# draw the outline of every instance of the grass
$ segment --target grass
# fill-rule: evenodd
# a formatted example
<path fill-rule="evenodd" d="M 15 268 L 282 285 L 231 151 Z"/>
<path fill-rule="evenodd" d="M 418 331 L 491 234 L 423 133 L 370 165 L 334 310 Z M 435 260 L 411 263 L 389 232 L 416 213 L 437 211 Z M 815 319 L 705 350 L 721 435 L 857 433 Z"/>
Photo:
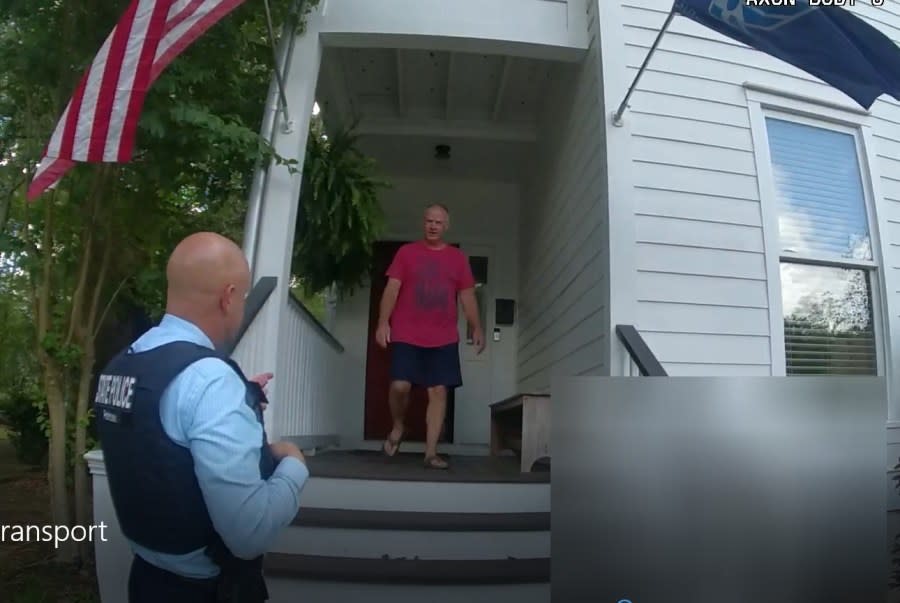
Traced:
<path fill-rule="evenodd" d="M 100 603 L 94 566 L 91 562 L 81 569 L 52 562 L 53 543 L 24 543 L 0 541 L 0 600 L 4 603 Z M 46 525 L 51 523 L 49 511 L 49 498 L 45 470 L 21 464 L 16 458 L 4 428 L 0 425 L 0 525 Z"/>

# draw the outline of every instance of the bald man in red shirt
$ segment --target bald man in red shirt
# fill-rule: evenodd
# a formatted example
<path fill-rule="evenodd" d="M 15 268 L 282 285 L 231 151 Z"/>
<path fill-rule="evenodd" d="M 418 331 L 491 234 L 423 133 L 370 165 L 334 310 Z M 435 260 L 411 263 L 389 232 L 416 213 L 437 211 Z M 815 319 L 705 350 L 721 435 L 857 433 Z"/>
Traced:
<path fill-rule="evenodd" d="M 434 204 L 424 210 L 424 239 L 401 246 L 387 271 L 388 282 L 381 300 L 376 339 L 381 348 L 391 347 L 391 380 L 389 400 L 394 425 L 383 445 L 384 453 L 389 456 L 397 454 L 405 432 L 404 420 L 412 384 L 425 387 L 427 392 L 425 468 L 446 469 L 449 464 L 437 454 L 437 444 L 445 418 L 448 389 L 462 386 L 457 319 L 457 302 L 461 303 L 466 318 L 473 332 L 472 338 L 478 354 L 484 350 L 485 342 L 475 294 L 475 281 L 466 255 L 457 248 L 446 243 L 443 237 L 449 226 L 449 211 L 442 205 Z"/>

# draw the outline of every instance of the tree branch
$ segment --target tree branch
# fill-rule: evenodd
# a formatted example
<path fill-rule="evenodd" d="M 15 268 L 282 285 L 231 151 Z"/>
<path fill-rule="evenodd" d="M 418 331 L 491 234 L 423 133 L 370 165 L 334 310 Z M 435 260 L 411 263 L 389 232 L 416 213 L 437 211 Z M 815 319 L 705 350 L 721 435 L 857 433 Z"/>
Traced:
<path fill-rule="evenodd" d="M 0 199 L 0 233 L 4 232 L 7 224 L 10 208 L 12 204 L 12 199 L 17 191 L 27 180 L 27 176 L 24 176 L 18 180 L 7 193 L 3 193 Z"/>
<path fill-rule="evenodd" d="M 69 326 L 65 340 L 66 347 L 71 344 L 76 333 L 77 326 L 80 322 L 81 309 L 85 295 L 88 267 L 91 259 L 91 255 L 93 244 L 93 234 L 89 233 L 83 243 L 84 247 L 79 267 L 78 280 L 73 294 L 69 316 Z"/>
<path fill-rule="evenodd" d="M 89 209 L 86 219 L 82 241 L 83 248 L 78 273 L 78 279 L 74 291 L 70 311 L 68 332 L 65 341 L 66 346 L 71 345 L 79 327 L 83 325 L 82 314 L 82 308 L 84 304 L 86 293 L 88 270 L 92 259 L 96 218 L 99 203 L 98 198 L 103 187 L 108 167 L 104 165 L 95 173 L 88 199 Z"/>
<path fill-rule="evenodd" d="M 65 8 L 61 11 L 63 17 L 63 21 L 60 33 L 60 46 L 65 49 L 67 53 L 71 54 L 74 49 L 72 42 L 75 36 L 75 32 L 77 23 L 77 9 L 74 2 L 69 2 Z M 68 99 L 67 94 L 71 87 L 71 81 L 73 73 L 71 69 L 65 69 L 65 71 L 60 73 L 57 82 L 57 86 L 54 92 L 53 101 L 59 112 L 62 112 Z"/>
<path fill-rule="evenodd" d="M 53 214 L 52 209 L 56 194 L 52 194 L 50 198 L 46 199 L 44 227 L 42 242 L 43 264 L 41 277 L 39 281 L 37 299 L 38 303 L 37 322 L 38 350 L 43 350 L 42 342 L 49 330 L 50 322 L 50 289 L 51 283 L 50 274 L 52 263 L 52 236 Z"/>
<path fill-rule="evenodd" d="M 106 236 L 104 240 L 104 247 L 101 265 L 95 284 L 94 290 L 84 329 L 84 333 L 93 340 L 99 328 L 99 324 L 95 322 L 99 305 L 101 292 L 103 289 L 111 258 L 113 245 L 111 239 L 111 219 L 107 221 Z M 114 299 L 115 295 L 110 299 Z"/>
<path fill-rule="evenodd" d="M 91 336 L 96 339 L 108 313 L 117 297 L 126 283 L 130 280 L 131 276 L 123 278 L 108 300 L 98 320 L 95 324 L 95 329 Z"/>

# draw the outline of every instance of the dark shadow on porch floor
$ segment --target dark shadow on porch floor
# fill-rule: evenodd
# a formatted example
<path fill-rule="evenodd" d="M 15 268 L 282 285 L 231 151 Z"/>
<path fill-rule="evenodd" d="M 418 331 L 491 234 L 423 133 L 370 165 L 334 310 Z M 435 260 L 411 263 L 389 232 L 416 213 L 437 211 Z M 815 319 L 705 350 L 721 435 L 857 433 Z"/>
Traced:
<path fill-rule="evenodd" d="M 424 456 L 420 453 L 400 453 L 391 459 L 376 451 L 353 450 L 349 451 L 326 451 L 306 458 L 311 477 L 408 481 L 523 483 L 550 483 L 549 465 L 543 470 L 537 467 L 530 473 L 520 473 L 518 458 L 510 456 L 499 457 L 468 455 L 442 455 L 451 466 L 446 470 L 426 469 L 423 464 Z"/>

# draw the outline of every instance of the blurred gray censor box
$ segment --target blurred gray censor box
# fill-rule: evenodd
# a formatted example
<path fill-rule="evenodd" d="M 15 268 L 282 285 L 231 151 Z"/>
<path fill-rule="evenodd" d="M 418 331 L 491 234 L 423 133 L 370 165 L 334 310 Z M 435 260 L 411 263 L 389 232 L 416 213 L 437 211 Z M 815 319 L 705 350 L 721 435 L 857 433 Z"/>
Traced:
<path fill-rule="evenodd" d="M 552 440 L 554 449 L 552 561 L 552 601 L 606 603 L 727 603 L 886 602 L 890 568 L 886 515 L 887 481 L 886 452 L 887 391 L 882 377 L 816 377 L 776 378 L 568 378 L 553 382 L 554 415 Z"/>

